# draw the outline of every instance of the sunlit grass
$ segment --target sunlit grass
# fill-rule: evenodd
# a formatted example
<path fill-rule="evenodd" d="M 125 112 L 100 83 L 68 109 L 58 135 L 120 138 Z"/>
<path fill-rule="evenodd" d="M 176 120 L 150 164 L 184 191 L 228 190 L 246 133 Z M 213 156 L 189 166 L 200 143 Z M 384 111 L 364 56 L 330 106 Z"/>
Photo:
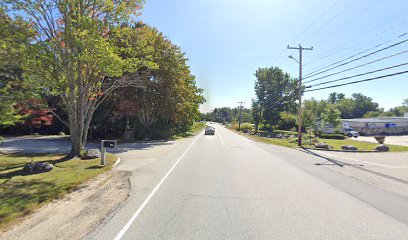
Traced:
<path fill-rule="evenodd" d="M 206 123 L 204 122 L 194 122 L 193 126 L 192 126 L 191 130 L 190 130 L 186 132 L 177 134 L 172 136 L 171 139 L 178 139 L 186 137 L 194 136 L 195 135 L 201 131 L 206 127 Z"/>
<path fill-rule="evenodd" d="M 341 147 L 343 145 L 351 145 L 356 146 L 359 150 L 368 151 L 373 151 L 378 144 L 376 143 L 372 143 L 359 141 L 355 141 L 347 139 L 343 140 L 331 139 L 318 139 L 319 142 L 325 142 L 333 147 L 334 150 L 342 150 Z M 285 139 L 273 138 L 261 137 L 256 135 L 246 134 L 236 131 L 235 129 L 229 128 L 229 129 L 238 134 L 242 135 L 255 141 L 257 141 L 275 145 L 294 148 L 298 148 L 297 142 L 290 142 Z M 390 152 L 395 152 L 408 151 L 408 147 L 406 146 L 384 144 L 390 148 Z M 308 148 L 314 148 L 314 145 L 310 145 L 310 141 L 307 140 L 303 140 L 302 146 Z"/>
<path fill-rule="evenodd" d="M 63 156 L 49 155 L 0 155 L 0 228 L 4 228 L 15 222 L 21 217 L 29 213 L 54 199 L 60 198 L 65 194 L 74 190 L 81 184 L 101 173 L 109 170 L 117 159 L 115 155 L 108 155 L 108 163 L 106 167 L 100 167 L 100 159 L 86 160 L 75 159 L 67 160 L 62 159 Z M 48 162 L 54 164 L 54 169 L 50 172 L 32 175 L 22 175 L 21 171 L 24 165 L 30 162 Z"/>

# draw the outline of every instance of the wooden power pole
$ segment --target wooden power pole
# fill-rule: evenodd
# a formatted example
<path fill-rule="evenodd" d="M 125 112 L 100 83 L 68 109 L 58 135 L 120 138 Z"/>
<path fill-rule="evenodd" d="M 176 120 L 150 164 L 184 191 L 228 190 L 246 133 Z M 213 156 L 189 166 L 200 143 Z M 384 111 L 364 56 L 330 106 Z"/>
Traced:
<path fill-rule="evenodd" d="M 242 115 L 242 104 L 244 104 L 244 102 L 242 101 L 237 103 L 241 104 L 239 106 L 239 131 L 241 131 L 241 127 Z"/>
<path fill-rule="evenodd" d="M 290 49 L 295 49 L 299 51 L 299 61 L 298 61 L 294 58 L 291 56 L 288 57 L 291 58 L 298 62 L 299 64 L 299 73 L 298 92 L 299 97 L 298 116 L 298 146 L 301 146 L 302 144 L 302 96 L 303 92 L 302 87 L 302 54 L 303 50 L 313 50 L 313 47 L 309 48 L 306 48 L 302 47 L 299 43 L 299 46 L 297 47 L 290 47 L 288 44 L 287 48 Z"/>

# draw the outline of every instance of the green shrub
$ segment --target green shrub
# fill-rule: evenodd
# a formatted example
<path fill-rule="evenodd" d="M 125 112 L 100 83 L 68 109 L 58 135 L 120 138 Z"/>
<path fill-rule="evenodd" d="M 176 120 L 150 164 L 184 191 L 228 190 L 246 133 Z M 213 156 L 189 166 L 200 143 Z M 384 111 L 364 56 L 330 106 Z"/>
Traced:
<path fill-rule="evenodd" d="M 279 130 L 274 130 L 273 133 L 279 134 L 279 133 L 287 135 L 296 135 L 296 137 L 298 133 L 293 131 Z"/>
<path fill-rule="evenodd" d="M 320 138 L 329 139 L 335 139 L 344 140 L 345 138 L 345 136 L 341 134 L 321 134 Z"/>
<path fill-rule="evenodd" d="M 241 131 L 246 130 L 253 130 L 252 124 L 250 123 L 244 122 L 246 123 L 241 123 Z M 234 124 L 233 128 L 238 131 L 239 129 L 239 124 Z"/>

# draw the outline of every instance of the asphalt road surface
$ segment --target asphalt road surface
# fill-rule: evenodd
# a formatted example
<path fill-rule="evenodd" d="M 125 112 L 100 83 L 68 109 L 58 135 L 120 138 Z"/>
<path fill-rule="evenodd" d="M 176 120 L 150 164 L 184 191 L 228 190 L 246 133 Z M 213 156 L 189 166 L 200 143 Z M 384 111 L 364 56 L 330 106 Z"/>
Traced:
<path fill-rule="evenodd" d="M 122 208 L 115 213 L 96 231 L 87 237 L 90 239 L 262 239 L 408 239 L 408 199 L 355 179 L 313 162 L 323 160 L 317 156 L 296 150 L 256 143 L 217 125 L 215 136 L 200 135 L 190 139 L 159 160 L 136 169 L 132 181 L 134 192 Z M 120 167 L 123 171 L 127 166 L 125 161 Z"/>

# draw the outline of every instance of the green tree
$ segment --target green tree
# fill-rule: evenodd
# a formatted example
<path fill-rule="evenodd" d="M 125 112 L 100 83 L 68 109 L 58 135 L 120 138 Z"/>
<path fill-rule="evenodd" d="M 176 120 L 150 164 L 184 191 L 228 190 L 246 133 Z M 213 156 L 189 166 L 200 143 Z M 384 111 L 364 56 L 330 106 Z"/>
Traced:
<path fill-rule="evenodd" d="M 354 114 L 355 104 L 354 100 L 350 98 L 345 98 L 340 100 L 336 103 L 336 107 L 340 110 L 342 119 L 349 119 L 354 118 Z"/>
<path fill-rule="evenodd" d="M 291 78 L 289 74 L 285 73 L 277 67 L 271 67 L 269 68 L 261 68 L 257 69 L 255 74 L 256 78 L 255 85 L 255 92 L 258 100 L 263 110 L 263 118 L 271 124 L 269 125 L 277 125 L 280 119 L 280 113 L 286 111 L 291 112 L 295 111 L 296 107 L 297 91 L 297 79 Z"/>
<path fill-rule="evenodd" d="M 36 31 L 35 39 L 29 50 L 30 54 L 25 69 L 29 74 L 36 77 L 36 81 L 44 88 L 48 89 L 50 93 L 60 96 L 68 114 L 68 121 L 63 122 L 69 127 L 71 135 L 71 151 L 70 156 L 78 156 L 86 143 L 89 126 L 93 115 L 96 109 L 110 93 L 123 84 L 133 82 L 138 85 L 138 77 L 128 73 L 149 64 L 149 62 L 136 58 L 123 60 L 120 56 L 121 50 L 113 44 L 113 36 L 122 30 L 119 26 L 125 25 L 131 20 L 132 16 L 137 16 L 142 4 L 141 0 L 96 1 L 92 0 L 62 0 L 58 1 L 48 0 L 33 1 L 29 0 L 6 0 L 16 9 L 15 14 L 27 19 Z"/>
<path fill-rule="evenodd" d="M 355 93 L 351 96 L 354 102 L 353 117 L 354 118 L 360 118 L 364 116 L 364 114 L 370 111 L 378 111 L 378 103 L 373 102 L 372 98 L 362 95 L 364 94 L 359 93 Z"/>
<path fill-rule="evenodd" d="M 261 118 L 261 114 L 262 110 L 259 104 L 256 100 L 252 99 L 251 108 L 251 112 L 253 121 L 255 125 L 255 132 L 257 133 L 259 129 L 259 125 Z"/>
<path fill-rule="evenodd" d="M 23 116 L 19 114 L 16 108 L 16 104 L 21 101 L 30 94 L 28 83 L 29 82 L 28 78 L 24 75 L 24 71 L 22 67 L 27 55 L 27 47 L 33 39 L 34 34 L 29 24 L 18 17 L 14 19 L 7 15 L 6 10 L 0 6 L 0 125 L 13 125 L 17 122 L 22 120 Z"/>
<path fill-rule="evenodd" d="M 322 114 L 321 119 L 323 123 L 332 123 L 334 127 L 336 127 L 340 125 L 341 121 L 340 117 L 341 113 L 336 107 L 336 106 L 332 104 L 328 104 L 326 108 Z"/>
<path fill-rule="evenodd" d="M 303 125 L 305 128 L 314 127 L 316 124 L 316 122 L 320 116 L 322 112 L 322 110 L 320 110 L 319 101 L 313 98 L 309 99 L 311 100 L 306 100 L 303 102 L 303 106 L 302 117 Z"/>
<path fill-rule="evenodd" d="M 128 27 L 121 29 L 120 33 L 116 35 L 115 44 L 122 50 L 121 57 L 126 60 L 135 58 L 146 59 L 153 63 L 151 67 L 146 67 L 135 72 L 129 72 L 130 74 L 139 76 L 139 79 L 143 82 L 142 87 L 134 88 L 135 87 L 122 88 L 114 94 L 117 99 L 117 103 L 116 111 L 120 118 L 127 118 L 126 123 L 130 120 L 140 128 L 133 126 L 140 131 L 147 131 L 143 134 L 152 135 L 148 137 L 165 137 L 174 132 L 186 131 L 191 127 L 194 121 L 200 118 L 200 114 L 198 110 L 199 105 L 204 102 L 201 89 L 196 86 L 195 78 L 191 73 L 187 64 L 187 59 L 179 47 L 171 43 L 171 41 L 156 29 L 144 24 L 138 24 L 134 27 Z"/>

